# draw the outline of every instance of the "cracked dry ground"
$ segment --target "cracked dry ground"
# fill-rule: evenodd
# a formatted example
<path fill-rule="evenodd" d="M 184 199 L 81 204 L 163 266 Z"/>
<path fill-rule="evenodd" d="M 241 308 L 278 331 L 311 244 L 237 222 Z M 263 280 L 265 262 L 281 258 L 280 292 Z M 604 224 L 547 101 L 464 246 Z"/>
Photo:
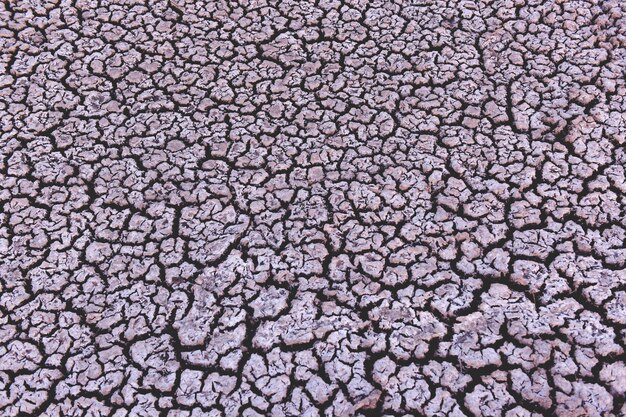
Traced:
<path fill-rule="evenodd" d="M 327 417 L 403 416 L 616 417 L 626 415 L 626 4 L 617 0 L 389 1 L 126 1 L 8 0 L 0 8 L 0 416 Z"/>

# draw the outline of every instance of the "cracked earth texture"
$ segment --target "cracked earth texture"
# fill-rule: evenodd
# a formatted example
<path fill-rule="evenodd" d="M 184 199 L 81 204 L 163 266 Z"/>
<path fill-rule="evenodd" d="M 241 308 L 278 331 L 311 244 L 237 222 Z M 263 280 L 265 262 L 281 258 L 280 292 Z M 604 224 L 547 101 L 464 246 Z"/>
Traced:
<path fill-rule="evenodd" d="M 327 417 L 406 416 L 611 417 L 626 416 L 626 3 L 617 0 L 371 1 L 360 0 L 266 1 L 4 0 L 0 13 L 0 416 Z"/>

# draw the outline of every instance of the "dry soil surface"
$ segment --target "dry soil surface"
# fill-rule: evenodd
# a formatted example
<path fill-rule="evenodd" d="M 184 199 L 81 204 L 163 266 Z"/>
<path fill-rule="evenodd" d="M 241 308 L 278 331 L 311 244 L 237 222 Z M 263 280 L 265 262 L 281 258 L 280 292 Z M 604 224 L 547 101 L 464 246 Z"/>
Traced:
<path fill-rule="evenodd" d="M 135 416 L 158 417 L 367 417 L 394 416 L 617 417 L 626 415 L 626 3 L 619 0 L 437 0 L 385 1 L 347 0 L 133 1 L 5 0 L 0 7 L 0 416 L 62 417 Z"/>

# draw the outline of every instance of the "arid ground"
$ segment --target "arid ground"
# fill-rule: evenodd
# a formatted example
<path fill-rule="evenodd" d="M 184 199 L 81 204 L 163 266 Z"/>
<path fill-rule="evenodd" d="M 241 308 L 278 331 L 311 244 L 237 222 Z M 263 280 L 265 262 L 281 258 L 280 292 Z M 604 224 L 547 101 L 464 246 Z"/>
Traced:
<path fill-rule="evenodd" d="M 625 417 L 626 409 L 626 2 L 619 0 L 5 0 L 0 7 L 0 417 L 410 417 Z"/>

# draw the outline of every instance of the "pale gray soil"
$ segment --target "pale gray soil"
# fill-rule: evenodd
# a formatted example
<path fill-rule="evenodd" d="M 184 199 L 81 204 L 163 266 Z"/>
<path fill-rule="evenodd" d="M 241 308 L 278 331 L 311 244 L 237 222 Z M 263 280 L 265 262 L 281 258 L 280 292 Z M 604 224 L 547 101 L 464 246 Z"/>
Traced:
<path fill-rule="evenodd" d="M 327 417 L 403 416 L 626 417 L 626 2 L 618 0 L 371 1 L 359 0 L 124 1 L 6 0 L 0 7 L 0 416 Z"/>

